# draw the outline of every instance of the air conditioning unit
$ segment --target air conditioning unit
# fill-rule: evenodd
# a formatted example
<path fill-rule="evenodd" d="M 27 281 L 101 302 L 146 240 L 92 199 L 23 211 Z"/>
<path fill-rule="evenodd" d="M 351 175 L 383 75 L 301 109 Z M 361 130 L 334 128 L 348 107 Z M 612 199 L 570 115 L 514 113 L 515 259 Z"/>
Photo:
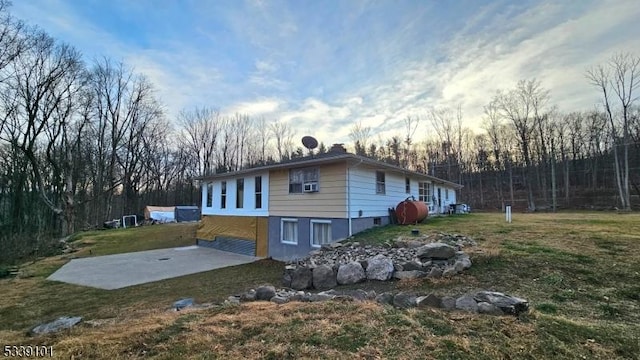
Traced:
<path fill-rule="evenodd" d="M 316 182 L 309 182 L 303 184 L 303 192 L 318 192 L 318 183 Z"/>

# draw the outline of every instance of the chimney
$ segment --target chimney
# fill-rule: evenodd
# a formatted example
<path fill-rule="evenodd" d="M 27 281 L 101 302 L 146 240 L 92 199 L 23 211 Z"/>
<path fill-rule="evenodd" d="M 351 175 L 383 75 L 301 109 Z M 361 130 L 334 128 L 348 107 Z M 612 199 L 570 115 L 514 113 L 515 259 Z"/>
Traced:
<path fill-rule="evenodd" d="M 345 147 L 343 145 L 345 144 L 339 143 L 335 144 L 333 144 L 329 150 L 330 153 L 347 153 L 347 151 Z"/>

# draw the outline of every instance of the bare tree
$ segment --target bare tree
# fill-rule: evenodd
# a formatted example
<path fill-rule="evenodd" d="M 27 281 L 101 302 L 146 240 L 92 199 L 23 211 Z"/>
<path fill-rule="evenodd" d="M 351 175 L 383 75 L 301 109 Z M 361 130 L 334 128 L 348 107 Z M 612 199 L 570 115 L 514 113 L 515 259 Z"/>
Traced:
<path fill-rule="evenodd" d="M 369 139 L 371 135 L 371 127 L 367 126 L 363 126 L 361 121 L 356 122 L 350 130 L 349 135 L 354 144 L 355 153 L 359 155 L 366 155 Z"/>
<path fill-rule="evenodd" d="M 270 125 L 269 129 L 273 135 L 273 137 L 276 143 L 276 148 L 278 155 L 279 162 L 289 157 L 292 145 L 293 132 L 287 123 L 279 121 L 275 121 Z"/>
<path fill-rule="evenodd" d="M 193 165 L 189 173 L 193 176 L 214 174 L 217 166 L 216 152 L 222 123 L 219 112 L 212 108 L 205 107 L 201 108 L 196 108 L 189 110 L 183 109 L 178 115 L 177 121 L 179 128 L 179 143 L 181 147 L 188 150 L 189 163 Z"/>
<path fill-rule="evenodd" d="M 640 85 L 640 57 L 634 56 L 628 53 L 621 53 L 613 56 L 607 65 L 599 65 L 587 71 L 587 76 L 591 83 L 601 91 L 603 96 L 603 104 L 609 123 L 613 145 L 615 177 L 621 204 L 623 210 L 631 210 L 629 179 L 630 110 L 636 100 L 635 91 Z M 622 147 L 622 159 L 619 153 L 619 147 Z M 616 105 L 615 99 L 619 108 L 615 109 Z"/>

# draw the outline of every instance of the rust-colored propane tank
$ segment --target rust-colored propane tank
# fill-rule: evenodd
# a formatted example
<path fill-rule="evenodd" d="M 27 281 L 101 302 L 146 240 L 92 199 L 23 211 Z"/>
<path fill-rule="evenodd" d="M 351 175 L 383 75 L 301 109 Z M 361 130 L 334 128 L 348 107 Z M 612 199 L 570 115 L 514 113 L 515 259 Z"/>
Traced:
<path fill-rule="evenodd" d="M 414 224 L 423 220 L 427 217 L 428 213 L 428 209 L 426 203 L 419 201 L 407 199 L 398 204 L 396 208 L 396 215 L 399 224 L 404 225 L 410 224 Z"/>

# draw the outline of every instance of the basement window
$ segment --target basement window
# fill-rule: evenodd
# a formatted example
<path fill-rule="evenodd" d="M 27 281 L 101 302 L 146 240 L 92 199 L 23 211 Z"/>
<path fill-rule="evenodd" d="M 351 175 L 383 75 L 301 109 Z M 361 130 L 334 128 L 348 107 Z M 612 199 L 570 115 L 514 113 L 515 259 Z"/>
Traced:
<path fill-rule="evenodd" d="M 373 222 L 374 226 L 381 226 L 382 224 L 382 222 L 381 217 L 375 217 L 374 219 L 373 217 Z"/>
<path fill-rule="evenodd" d="M 292 219 L 282 218 L 281 221 L 281 243 L 295 245 L 297 245 L 298 241 L 298 219 Z"/>
<path fill-rule="evenodd" d="M 332 237 L 331 220 L 311 220 L 311 247 L 320 247 L 321 245 L 331 243 Z"/>

